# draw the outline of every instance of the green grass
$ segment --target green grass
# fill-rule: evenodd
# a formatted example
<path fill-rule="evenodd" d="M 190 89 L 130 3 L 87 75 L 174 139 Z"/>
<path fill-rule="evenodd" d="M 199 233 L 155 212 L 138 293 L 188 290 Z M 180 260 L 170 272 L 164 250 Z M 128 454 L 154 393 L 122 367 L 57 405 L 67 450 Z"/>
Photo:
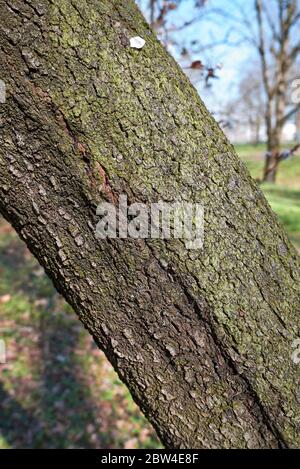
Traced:
<path fill-rule="evenodd" d="M 262 184 L 261 187 L 272 208 L 278 216 L 281 222 L 287 231 L 291 240 L 300 252 L 300 154 L 298 154 L 280 164 L 278 171 L 276 184 Z M 256 179 L 261 178 L 263 172 L 264 162 L 264 156 L 266 149 L 265 144 L 260 144 L 256 146 L 248 145 L 236 145 L 236 149 L 240 157 L 244 162 L 248 168 L 252 176 Z M 291 144 L 282 146 L 285 148 L 291 146 Z"/>
<path fill-rule="evenodd" d="M 55 291 L 50 281 L 8 224 L 0 218 L 0 338 L 5 341 L 7 352 L 7 362 L 0 365 L 0 449 L 15 448 L 155 448 L 161 447 L 153 430 L 133 401 L 127 389 L 121 382 L 103 354 L 95 345 L 91 337 L 81 325 L 70 306 Z"/>

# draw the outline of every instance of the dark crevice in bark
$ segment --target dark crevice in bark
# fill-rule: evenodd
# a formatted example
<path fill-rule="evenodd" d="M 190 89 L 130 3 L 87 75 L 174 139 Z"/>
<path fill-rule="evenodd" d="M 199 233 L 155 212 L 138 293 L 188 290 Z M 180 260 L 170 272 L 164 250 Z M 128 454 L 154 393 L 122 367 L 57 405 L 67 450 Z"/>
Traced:
<path fill-rule="evenodd" d="M 261 414 L 263 418 L 263 421 L 266 426 L 274 436 L 278 442 L 279 448 L 283 449 L 288 447 L 281 432 L 277 429 L 276 425 L 262 404 L 250 381 L 238 368 L 230 355 L 220 340 L 215 330 L 214 331 L 213 321 L 208 318 L 213 316 L 212 312 L 207 312 L 210 310 L 210 306 L 204 307 L 199 305 L 196 298 L 191 293 L 183 281 L 174 274 L 174 270 L 167 269 L 168 274 L 173 277 L 175 282 L 179 284 L 183 290 L 189 303 L 192 307 L 207 331 L 207 333 L 213 340 L 215 348 L 214 356 L 217 357 L 219 353 L 223 358 L 226 365 L 232 374 L 240 378 L 244 382 L 246 391 L 253 399 L 256 405 L 257 416 Z M 217 371 L 219 366 L 218 362 L 216 361 L 215 366 Z M 155 256 L 154 251 L 153 254 Z"/>
<path fill-rule="evenodd" d="M 276 426 L 272 419 L 266 410 L 263 406 L 259 397 L 253 388 L 253 386 L 247 377 L 242 373 L 240 371 L 222 344 L 219 339 L 213 328 L 211 323 L 207 321 L 204 321 L 217 347 L 224 359 L 232 373 L 240 377 L 242 381 L 244 381 L 247 392 L 253 399 L 257 406 L 258 414 L 261 414 L 264 422 L 266 426 L 274 436 L 278 442 L 280 448 L 288 448 L 287 444 L 283 436 Z M 196 311 L 200 318 L 203 318 L 203 313 L 199 307 L 196 300 L 192 296 L 186 288 L 186 294 Z"/>

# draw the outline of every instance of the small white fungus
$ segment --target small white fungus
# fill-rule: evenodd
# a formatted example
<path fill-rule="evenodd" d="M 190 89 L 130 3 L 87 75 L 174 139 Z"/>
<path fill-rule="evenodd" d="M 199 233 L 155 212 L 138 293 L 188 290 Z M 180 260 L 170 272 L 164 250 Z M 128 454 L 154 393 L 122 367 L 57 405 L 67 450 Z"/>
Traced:
<path fill-rule="evenodd" d="M 143 48 L 145 44 L 145 40 L 142 38 L 138 36 L 130 39 L 130 47 L 132 48 L 141 49 Z"/>

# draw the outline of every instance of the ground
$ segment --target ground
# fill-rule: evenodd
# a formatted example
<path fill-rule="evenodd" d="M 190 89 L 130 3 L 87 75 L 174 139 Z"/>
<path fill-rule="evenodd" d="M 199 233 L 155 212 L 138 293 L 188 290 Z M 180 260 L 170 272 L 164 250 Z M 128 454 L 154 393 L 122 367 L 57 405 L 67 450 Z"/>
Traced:
<path fill-rule="evenodd" d="M 0 364 L 0 449 L 7 448 L 154 448 L 161 447 L 153 430 L 132 400 L 126 388 L 120 381 L 105 357 L 96 346 L 88 333 L 79 322 L 72 310 L 55 290 L 44 272 L 8 224 L 0 219 L 0 339 L 5 341 L 7 355 L 6 364 Z"/>
<path fill-rule="evenodd" d="M 72 310 L 55 291 L 50 281 L 8 224 L 0 219 L 0 339 L 5 341 L 8 361 L 0 366 L 0 448 L 160 448 L 159 443 L 152 428 L 146 421 L 102 353 L 97 349 L 89 335 L 77 320 Z M 273 208 L 286 228 L 296 247 L 300 252 L 300 155 L 281 163 L 277 184 L 261 186 Z M 238 145 L 237 150 L 255 178 L 261 176 L 265 146 Z"/>
<path fill-rule="evenodd" d="M 271 206 L 278 216 L 296 247 L 300 252 L 300 149 L 298 154 L 285 161 L 281 162 L 278 173 L 276 185 L 262 184 L 261 188 L 266 196 Z M 265 150 L 265 145 L 262 144 L 257 146 L 245 145 L 237 145 L 236 147 L 239 155 L 246 164 L 254 178 L 260 178 L 262 174 L 264 163 L 263 157 Z M 293 146 L 291 144 L 282 148 Z"/>

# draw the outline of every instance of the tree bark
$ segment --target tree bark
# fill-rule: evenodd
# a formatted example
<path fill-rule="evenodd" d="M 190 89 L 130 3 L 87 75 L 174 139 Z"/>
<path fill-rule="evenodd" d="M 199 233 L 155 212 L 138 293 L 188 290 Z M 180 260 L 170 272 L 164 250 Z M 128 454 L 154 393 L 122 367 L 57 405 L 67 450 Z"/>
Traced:
<path fill-rule="evenodd" d="M 83 0 L 0 0 L 1 29 L 0 44 L 1 78 L 7 85 L 7 102 L 0 105 L 1 144 L 0 149 L 0 212 L 10 221 L 107 356 L 166 446 L 174 448 L 262 448 L 299 447 L 300 370 L 291 358 L 293 341 L 299 337 L 299 261 L 283 230 L 259 189 L 182 71 L 155 38 L 133 1 Z M 119 194 L 127 194 L 129 202 L 186 201 L 203 203 L 205 208 L 205 241 L 203 250 L 187 250 L 181 240 L 153 240 L 95 239 L 96 207 L 103 199 L 117 203 Z M 129 38 L 142 36 L 147 42 L 141 51 L 130 48 Z"/>

